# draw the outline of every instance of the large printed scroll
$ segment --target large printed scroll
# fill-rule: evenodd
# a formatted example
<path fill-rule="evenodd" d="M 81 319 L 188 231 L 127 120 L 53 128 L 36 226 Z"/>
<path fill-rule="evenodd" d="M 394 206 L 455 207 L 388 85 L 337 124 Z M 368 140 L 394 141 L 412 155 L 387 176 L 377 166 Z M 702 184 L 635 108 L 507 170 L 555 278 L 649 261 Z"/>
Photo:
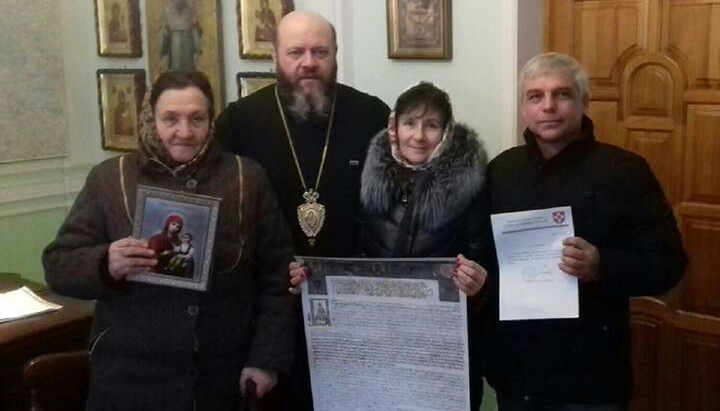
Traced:
<path fill-rule="evenodd" d="M 466 297 L 455 288 L 451 278 L 454 263 L 453 259 L 332 259 L 300 257 L 312 270 L 311 278 L 302 285 L 302 302 L 315 411 L 360 410 L 388 411 L 400 409 L 462 411 L 470 410 Z"/>

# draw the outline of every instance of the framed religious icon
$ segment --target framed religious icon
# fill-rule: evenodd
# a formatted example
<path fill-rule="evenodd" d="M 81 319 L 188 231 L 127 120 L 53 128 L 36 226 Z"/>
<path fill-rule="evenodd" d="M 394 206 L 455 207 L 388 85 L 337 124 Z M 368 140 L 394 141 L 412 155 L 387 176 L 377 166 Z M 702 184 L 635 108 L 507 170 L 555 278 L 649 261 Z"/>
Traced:
<path fill-rule="evenodd" d="M 275 73 L 269 72 L 238 72 L 236 77 L 238 88 L 238 95 L 240 98 L 248 96 L 258 90 L 276 83 L 276 77 Z"/>
<path fill-rule="evenodd" d="M 277 24 L 283 16 L 294 10 L 294 4 L 293 0 L 237 0 L 237 25 L 240 42 L 240 57 L 243 59 L 269 59 L 271 56 L 273 38 Z"/>
<path fill-rule="evenodd" d="M 94 0 L 98 55 L 105 57 L 109 56 L 116 57 L 142 57 L 141 36 L 141 31 L 139 15 L 139 0 Z"/>
<path fill-rule="evenodd" d="M 138 185 L 133 234 L 133 238 L 141 238 L 148 241 L 149 247 L 155 251 L 159 263 L 151 272 L 133 275 L 128 280 L 203 291 L 207 289 L 212 260 L 214 242 L 220 199 L 212 197 L 173 191 L 154 187 Z"/>
<path fill-rule="evenodd" d="M 224 89 L 222 81 L 223 77 L 222 40 L 220 17 L 220 0 L 154 0 L 146 2 L 146 20 L 148 43 L 148 61 L 150 78 L 154 79 L 159 74 L 168 70 L 203 71 L 208 77 L 214 91 L 216 112 L 223 107 L 223 99 Z"/>
<path fill-rule="evenodd" d="M 130 151 L 138 148 L 137 122 L 142 100 L 146 90 L 146 80 L 145 71 L 141 69 L 98 69 L 97 73 L 98 95 L 102 142 L 103 150 Z"/>
<path fill-rule="evenodd" d="M 452 59 L 452 35 L 451 0 L 387 0 L 388 57 L 395 59 L 425 59 L 448 60 Z"/>

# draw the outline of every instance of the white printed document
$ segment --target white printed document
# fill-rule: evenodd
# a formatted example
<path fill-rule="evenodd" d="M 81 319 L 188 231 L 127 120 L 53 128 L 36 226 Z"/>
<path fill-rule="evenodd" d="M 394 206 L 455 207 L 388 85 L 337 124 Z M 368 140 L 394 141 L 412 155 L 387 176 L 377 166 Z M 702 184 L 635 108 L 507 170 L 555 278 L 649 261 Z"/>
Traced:
<path fill-rule="evenodd" d="M 470 411 L 466 296 L 458 291 L 451 279 L 455 259 L 332 259 L 300 257 L 311 269 L 311 276 L 302 284 L 302 302 L 314 407 L 315 411 L 391 411 L 402 410 L 425 411 Z"/>
<path fill-rule="evenodd" d="M 42 313 L 62 308 L 62 306 L 47 301 L 38 296 L 28 288 L 24 286 L 12 291 L 0 293 L 0 322 L 8 321 Z"/>
<path fill-rule="evenodd" d="M 491 219 L 499 266 L 499 320 L 555 319 L 560 318 L 578 318 L 579 314 L 578 287 L 577 278 L 560 271 L 558 265 L 561 261 L 562 243 L 565 238 L 574 236 L 571 207 L 558 207 L 547 209 L 497 214 L 492 215 Z"/>

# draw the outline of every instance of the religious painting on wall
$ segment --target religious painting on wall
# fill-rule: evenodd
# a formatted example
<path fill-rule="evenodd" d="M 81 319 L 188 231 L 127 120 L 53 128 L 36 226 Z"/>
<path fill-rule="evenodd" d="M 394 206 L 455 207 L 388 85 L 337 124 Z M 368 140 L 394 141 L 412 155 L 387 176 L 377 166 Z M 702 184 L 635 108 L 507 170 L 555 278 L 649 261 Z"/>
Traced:
<path fill-rule="evenodd" d="M 151 81 L 161 73 L 169 70 L 202 71 L 208 76 L 215 96 L 215 107 L 222 108 L 224 89 L 222 81 L 223 77 L 222 42 L 219 0 L 154 0 L 146 2 L 146 21 L 148 40 L 148 53 L 149 73 Z"/>
<path fill-rule="evenodd" d="M 395 59 L 427 59 L 450 60 L 452 56 L 452 33 L 451 0 L 387 0 L 388 57 Z"/>
<path fill-rule="evenodd" d="M 140 20 L 139 19 L 139 0 L 95 0 L 95 17 L 98 48 L 98 55 L 105 57 L 142 57 Z"/>
<path fill-rule="evenodd" d="M 243 59 L 267 59 L 271 58 L 272 46 L 272 42 L 276 27 L 280 19 L 287 14 L 295 9 L 293 0 L 237 0 L 237 25 L 240 42 L 240 57 Z"/>
<path fill-rule="evenodd" d="M 219 206 L 221 199 L 213 197 L 174 191 L 154 187 L 138 185 L 133 233 L 133 237 L 146 240 L 149 247 L 156 252 L 158 263 L 150 272 L 129 276 L 128 280 L 203 291 L 207 288 L 213 253 Z"/>
<path fill-rule="evenodd" d="M 98 69 L 97 76 L 102 142 L 102 146 L 104 150 L 125 151 L 131 151 L 138 148 L 137 122 L 142 100 L 146 90 L 146 82 L 145 71 L 141 69 Z"/>
<path fill-rule="evenodd" d="M 238 88 L 238 97 L 241 98 L 245 97 L 263 88 L 276 83 L 276 77 L 275 73 L 269 72 L 238 72 L 236 77 Z"/>

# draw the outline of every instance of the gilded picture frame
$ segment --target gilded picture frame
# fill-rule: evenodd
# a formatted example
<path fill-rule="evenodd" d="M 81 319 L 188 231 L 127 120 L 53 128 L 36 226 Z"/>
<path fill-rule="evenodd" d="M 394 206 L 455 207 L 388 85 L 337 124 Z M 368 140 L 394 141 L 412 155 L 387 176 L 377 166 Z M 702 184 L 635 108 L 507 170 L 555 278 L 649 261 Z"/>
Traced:
<path fill-rule="evenodd" d="M 239 72 L 236 74 L 236 78 L 238 89 L 238 97 L 243 98 L 248 96 L 258 90 L 276 83 L 277 79 L 275 73 L 271 72 Z"/>
<path fill-rule="evenodd" d="M 141 69 L 100 69 L 96 72 L 98 91 L 98 96 L 102 143 L 103 150 L 124 151 L 132 151 L 138 148 L 137 122 L 142 100 L 146 90 L 146 78 L 145 71 Z"/>
<path fill-rule="evenodd" d="M 222 41 L 220 0 L 154 0 L 146 2 L 146 24 L 147 30 L 149 75 L 152 82 L 160 73 L 170 70 L 201 71 L 208 75 L 214 94 L 214 103 L 216 114 L 224 105 Z"/>
<path fill-rule="evenodd" d="M 387 19 L 388 57 L 392 59 L 452 60 L 452 21 L 451 0 L 387 0 Z"/>
<path fill-rule="evenodd" d="M 283 16 L 294 10 L 294 0 L 237 0 L 237 28 L 240 41 L 240 59 L 271 59 L 272 41 L 277 24 Z"/>
<path fill-rule="evenodd" d="M 158 265 L 150 272 L 129 276 L 127 280 L 202 291 L 207 290 L 212 262 L 214 242 L 219 210 L 220 198 L 168 190 L 156 187 L 138 185 L 135 215 L 132 234 L 134 238 L 140 238 L 148 241 L 149 247 L 157 253 Z"/>
<path fill-rule="evenodd" d="M 94 0 L 97 44 L 97 52 L 100 57 L 141 57 L 142 53 L 140 16 L 139 7 L 139 0 Z"/>

